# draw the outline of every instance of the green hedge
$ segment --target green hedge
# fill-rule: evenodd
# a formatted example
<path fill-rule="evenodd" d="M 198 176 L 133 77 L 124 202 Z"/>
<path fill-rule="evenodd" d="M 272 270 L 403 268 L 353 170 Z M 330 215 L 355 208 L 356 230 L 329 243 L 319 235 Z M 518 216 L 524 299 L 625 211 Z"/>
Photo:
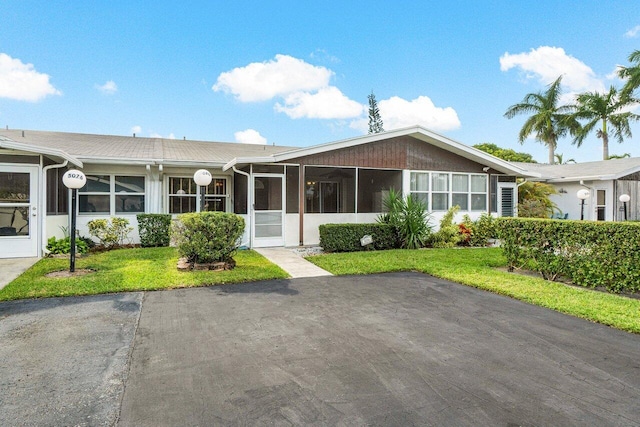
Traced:
<path fill-rule="evenodd" d="M 388 224 L 376 223 L 374 224 L 324 224 L 319 226 L 320 240 L 320 246 L 327 252 L 351 252 L 367 250 L 372 248 L 378 250 L 399 248 L 398 235 L 395 227 Z M 371 235 L 373 239 L 373 243 L 364 247 L 361 244 L 360 239 L 366 235 Z"/>
<path fill-rule="evenodd" d="M 238 248 L 245 226 L 245 222 L 243 218 L 235 214 L 218 212 L 202 212 L 200 213 L 187 213 L 178 216 L 177 220 L 173 222 L 171 232 L 176 241 L 180 256 L 186 257 L 188 262 L 195 263 L 232 262 L 232 258 Z"/>
<path fill-rule="evenodd" d="M 137 214 L 138 227 L 140 238 L 141 247 L 164 247 L 169 246 L 170 238 L 171 214 Z"/>
<path fill-rule="evenodd" d="M 640 290 L 640 224 L 625 222 L 605 222 L 512 218 L 499 218 L 497 224 L 499 238 L 510 269 L 523 267 L 540 272 L 546 279 L 554 279 L 560 275 L 568 277 L 574 284 L 590 287 L 604 287 L 613 292 L 627 291 L 632 292 Z"/>

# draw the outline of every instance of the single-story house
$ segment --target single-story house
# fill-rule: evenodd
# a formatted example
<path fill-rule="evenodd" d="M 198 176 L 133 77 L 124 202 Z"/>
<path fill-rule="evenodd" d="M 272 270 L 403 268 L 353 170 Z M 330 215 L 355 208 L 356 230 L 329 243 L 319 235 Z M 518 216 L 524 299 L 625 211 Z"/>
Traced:
<path fill-rule="evenodd" d="M 581 219 L 582 201 L 577 196 L 578 191 L 584 189 L 589 190 L 589 195 L 584 202 L 584 220 L 615 221 L 624 220 L 624 205 L 618 198 L 624 194 L 630 195 L 630 200 L 627 204 L 627 220 L 640 220 L 640 158 L 624 158 L 580 163 L 551 165 L 547 164 L 513 163 L 515 165 L 532 173 L 538 173 L 541 177 L 528 179 L 550 184 L 556 188 L 558 194 L 549 197 L 556 204 L 561 213 L 569 219 Z"/>
<path fill-rule="evenodd" d="M 319 243 L 318 225 L 326 223 L 372 223 L 383 210 L 383 201 L 390 188 L 414 194 L 426 203 L 435 224 L 451 205 L 460 205 L 460 213 L 476 218 L 486 211 L 501 216 L 515 216 L 517 197 L 516 178 L 536 178 L 541 175 L 417 126 L 302 148 L 170 139 L 96 135 L 28 130 L 0 130 L 0 257 L 41 256 L 46 253 L 46 241 L 51 236 L 62 237 L 64 228 L 70 225 L 70 197 L 60 178 L 67 169 L 81 169 L 87 177 L 87 183 L 78 193 L 78 229 L 81 235 L 88 235 L 87 224 L 92 218 L 127 217 L 136 230 L 131 237 L 138 241 L 136 213 L 168 213 L 174 215 L 201 210 L 200 193 L 193 179 L 195 170 L 205 168 L 212 174 L 213 180 L 206 190 L 203 203 L 206 210 L 232 212 L 244 216 L 247 225 L 242 244 L 251 247 L 313 245 Z"/>

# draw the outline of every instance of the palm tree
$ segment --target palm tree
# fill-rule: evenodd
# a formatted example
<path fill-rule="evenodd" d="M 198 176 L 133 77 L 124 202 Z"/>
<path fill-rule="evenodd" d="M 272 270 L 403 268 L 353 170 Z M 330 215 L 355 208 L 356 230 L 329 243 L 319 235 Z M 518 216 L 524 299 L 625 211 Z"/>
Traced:
<path fill-rule="evenodd" d="M 568 105 L 558 105 L 561 94 L 561 85 L 562 75 L 547 87 L 549 88 L 544 92 L 532 93 L 527 94 L 521 103 L 510 106 L 504 116 L 509 119 L 521 114 L 531 113 L 531 116 L 527 119 L 519 133 L 519 141 L 521 145 L 529 135 L 534 134 L 536 139 L 548 147 L 549 151 L 549 164 L 554 164 L 554 155 L 558 139 L 569 132 L 573 133 L 579 126 L 578 122 L 572 116 L 573 107 Z"/>
<path fill-rule="evenodd" d="M 558 153 L 554 155 L 555 161 L 558 164 L 568 164 L 572 163 L 574 164 L 576 163 L 575 159 L 572 158 L 565 161 L 564 160 L 563 154 L 559 153 Z"/>
<path fill-rule="evenodd" d="M 618 142 L 622 144 L 624 137 L 631 138 L 630 121 L 637 121 L 640 117 L 636 114 L 629 112 L 622 112 L 623 108 L 630 105 L 634 101 L 629 97 L 620 95 L 615 87 L 612 86 L 607 93 L 603 94 L 596 92 L 589 92 L 578 95 L 577 100 L 576 111 L 574 117 L 579 120 L 587 120 L 587 123 L 576 131 L 573 143 L 580 147 L 587 136 L 588 136 L 600 122 L 602 127 L 596 131 L 596 137 L 602 138 L 603 152 L 603 160 L 609 159 L 609 131 L 613 129 L 613 135 Z"/>
<path fill-rule="evenodd" d="M 618 71 L 618 76 L 622 79 L 627 79 L 627 81 L 623 88 L 621 92 L 622 97 L 631 96 L 634 91 L 640 86 L 640 50 L 636 50 L 629 55 L 628 60 L 634 65 L 627 67 L 620 67 Z"/>

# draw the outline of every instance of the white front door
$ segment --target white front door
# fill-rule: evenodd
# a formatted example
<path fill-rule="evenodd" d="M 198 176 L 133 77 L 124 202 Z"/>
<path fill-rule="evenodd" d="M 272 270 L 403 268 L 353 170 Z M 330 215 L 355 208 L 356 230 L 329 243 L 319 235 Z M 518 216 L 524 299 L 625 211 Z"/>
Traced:
<path fill-rule="evenodd" d="M 253 202 L 252 241 L 253 247 L 265 247 L 284 246 L 284 204 L 285 198 L 284 175 L 261 174 L 253 176 Z"/>
<path fill-rule="evenodd" d="M 38 255 L 38 176 L 39 167 L 24 165 L 0 165 L 0 258 L 34 257 Z"/>

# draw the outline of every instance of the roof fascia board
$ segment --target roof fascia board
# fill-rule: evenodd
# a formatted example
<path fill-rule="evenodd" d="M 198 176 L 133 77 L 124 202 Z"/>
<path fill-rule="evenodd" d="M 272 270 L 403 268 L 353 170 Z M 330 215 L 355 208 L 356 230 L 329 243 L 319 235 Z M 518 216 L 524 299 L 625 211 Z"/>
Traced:
<path fill-rule="evenodd" d="M 19 143 L 5 137 L 0 137 L 0 147 L 16 150 L 57 157 L 68 161 L 74 165 L 81 168 L 83 167 L 83 162 L 77 158 L 61 150 L 48 148 L 21 143 Z"/>

